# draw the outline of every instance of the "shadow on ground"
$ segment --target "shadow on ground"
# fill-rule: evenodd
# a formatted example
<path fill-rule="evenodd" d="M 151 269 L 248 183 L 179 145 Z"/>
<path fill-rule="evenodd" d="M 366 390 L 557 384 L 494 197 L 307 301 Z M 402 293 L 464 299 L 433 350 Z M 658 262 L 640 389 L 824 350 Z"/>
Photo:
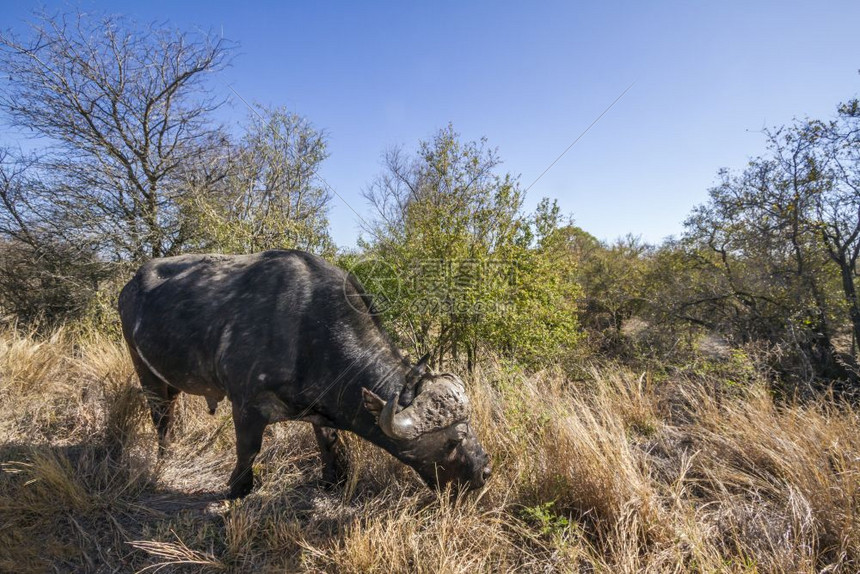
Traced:
<path fill-rule="evenodd" d="M 173 562 L 158 571 L 199 571 L 209 569 L 241 569 L 242 544 L 254 545 L 254 520 L 279 520 L 297 532 L 310 531 L 316 539 L 338 535 L 345 519 L 342 490 L 326 490 L 321 486 L 316 462 L 305 459 L 303 465 L 278 481 L 266 476 L 267 486 L 241 501 L 226 501 L 226 485 L 227 471 L 216 484 L 210 471 L 199 484 L 213 482 L 213 488 L 191 489 L 173 488 L 164 475 L 172 461 L 157 461 L 147 453 L 131 451 L 120 455 L 99 444 L 77 444 L 65 445 L 10 443 L 0 445 L 0 549 L 0 572 L 133 572 L 152 566 Z M 284 548 L 284 567 L 299 567 L 292 559 L 298 559 L 300 548 Z"/>

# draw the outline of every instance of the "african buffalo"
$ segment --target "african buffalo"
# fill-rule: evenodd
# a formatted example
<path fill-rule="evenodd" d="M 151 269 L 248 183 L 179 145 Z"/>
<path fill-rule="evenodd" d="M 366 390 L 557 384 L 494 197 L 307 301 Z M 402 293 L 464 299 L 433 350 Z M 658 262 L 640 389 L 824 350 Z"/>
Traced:
<path fill-rule="evenodd" d="M 119 295 L 119 310 L 124 335 L 159 435 L 159 453 L 163 453 L 169 435 L 174 402 L 180 392 L 206 397 L 211 413 L 222 398 L 230 399 L 236 435 L 237 463 L 230 479 L 230 497 L 243 497 L 253 487 L 252 464 L 260 449 L 265 426 L 276 421 L 293 420 L 311 422 L 322 454 L 325 481 L 334 483 L 343 472 L 335 454 L 339 430 L 349 430 L 384 449 L 416 470 L 428 485 L 442 487 L 450 483 L 471 488 L 482 487 L 490 473 L 489 459 L 469 424 L 470 406 L 462 381 L 453 373 L 433 374 L 426 368 L 426 358 L 411 367 L 385 334 L 365 292 L 353 276 L 312 254 L 293 250 L 244 255 L 187 255 L 155 259 L 144 264 Z"/>

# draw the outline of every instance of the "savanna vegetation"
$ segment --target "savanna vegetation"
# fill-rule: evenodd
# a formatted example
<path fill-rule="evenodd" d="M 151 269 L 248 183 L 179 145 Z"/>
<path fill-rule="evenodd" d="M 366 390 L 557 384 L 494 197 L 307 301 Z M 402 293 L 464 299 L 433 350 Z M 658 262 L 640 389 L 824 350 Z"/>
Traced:
<path fill-rule="evenodd" d="M 287 110 L 254 105 L 238 129 L 219 124 L 209 77 L 234 60 L 235 48 L 222 38 L 89 15 L 40 17 L 26 36 L 0 33 L 0 113 L 4 122 L 29 139 L 0 152 L 0 566 L 8 572 L 74 571 L 565 572 L 856 572 L 860 567 L 860 453 L 857 351 L 860 323 L 855 281 L 860 250 L 860 102 L 840 103 L 832 119 L 804 119 L 763 133 L 763 153 L 740 172 L 721 171 L 707 202 L 692 210 L 683 235 L 652 246 L 630 236 L 606 244 L 580 228 L 549 199 L 529 212 L 518 177 L 503 170 L 499 153 L 486 141 L 466 141 L 449 124 L 409 149 L 385 150 L 380 172 L 363 190 L 372 213 L 354 250 L 335 247 L 326 216 L 334 194 L 317 172 L 328 156 L 326 132 Z M 304 422 L 270 426 L 255 468 L 261 487 L 242 501 L 224 501 L 235 445 L 228 408 L 210 416 L 201 398 L 181 397 L 175 439 L 165 458 L 158 458 L 154 430 L 117 327 L 115 296 L 137 266 L 149 258 L 191 252 L 248 253 L 271 248 L 298 248 L 320 254 L 361 278 L 391 336 L 413 357 L 429 352 L 435 367 L 461 372 L 472 398 L 476 431 L 493 459 L 494 476 L 481 492 L 460 496 L 429 492 L 412 471 L 367 443 L 350 436 L 348 480 L 334 489 L 322 488 L 314 435 Z"/>

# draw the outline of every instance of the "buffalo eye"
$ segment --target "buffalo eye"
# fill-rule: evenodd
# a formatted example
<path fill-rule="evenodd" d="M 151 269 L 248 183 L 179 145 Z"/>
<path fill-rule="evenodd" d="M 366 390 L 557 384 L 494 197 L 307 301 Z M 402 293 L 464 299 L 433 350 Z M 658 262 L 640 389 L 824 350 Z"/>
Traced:
<path fill-rule="evenodd" d="M 462 441 L 462 439 L 460 438 L 450 438 L 446 443 L 446 447 L 448 450 L 452 450 L 456 448 Z"/>

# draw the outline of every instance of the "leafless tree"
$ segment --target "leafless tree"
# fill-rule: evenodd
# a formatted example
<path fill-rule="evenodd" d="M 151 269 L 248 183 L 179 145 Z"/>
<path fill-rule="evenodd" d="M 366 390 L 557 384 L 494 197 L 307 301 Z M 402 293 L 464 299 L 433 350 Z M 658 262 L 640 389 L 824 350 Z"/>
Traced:
<path fill-rule="evenodd" d="M 243 139 L 236 147 L 227 170 L 229 174 L 219 192 L 199 195 L 201 220 L 206 236 L 213 238 L 215 248 L 235 252 L 250 252 L 274 248 L 298 248 L 315 252 L 328 252 L 334 247 L 328 233 L 327 213 L 332 194 L 318 173 L 321 164 L 328 156 L 325 134 L 313 127 L 307 119 L 284 109 L 255 106 L 250 112 Z"/>
<path fill-rule="evenodd" d="M 54 227 L 70 243 L 97 244 L 101 256 L 127 262 L 176 253 L 195 238 L 195 218 L 188 216 L 193 195 L 225 177 L 220 170 L 201 165 L 201 158 L 212 158 L 212 151 L 227 141 L 209 115 L 223 102 L 206 90 L 206 76 L 227 66 L 232 47 L 222 38 L 210 35 L 194 37 L 158 24 L 139 29 L 122 18 L 81 15 L 41 16 L 24 39 L 10 33 L 0 33 L 0 63 L 5 75 L 0 93 L 0 107 L 12 125 L 49 145 L 45 154 L 38 159 L 41 187 L 29 190 L 28 209 L 41 217 L 40 225 Z M 6 220 L 17 216 L 4 204 Z M 27 233 L 20 220 L 16 233 Z"/>
<path fill-rule="evenodd" d="M 38 179 L 37 158 L 13 153 L 6 149 L 0 149 L 0 319 L 10 319 L 19 324 L 48 326 L 80 316 L 89 310 L 99 282 L 111 274 L 110 266 L 98 258 L 97 247 L 84 243 L 71 243 L 57 231 L 62 228 L 46 218 L 39 198 L 44 195 L 43 183 Z"/>

